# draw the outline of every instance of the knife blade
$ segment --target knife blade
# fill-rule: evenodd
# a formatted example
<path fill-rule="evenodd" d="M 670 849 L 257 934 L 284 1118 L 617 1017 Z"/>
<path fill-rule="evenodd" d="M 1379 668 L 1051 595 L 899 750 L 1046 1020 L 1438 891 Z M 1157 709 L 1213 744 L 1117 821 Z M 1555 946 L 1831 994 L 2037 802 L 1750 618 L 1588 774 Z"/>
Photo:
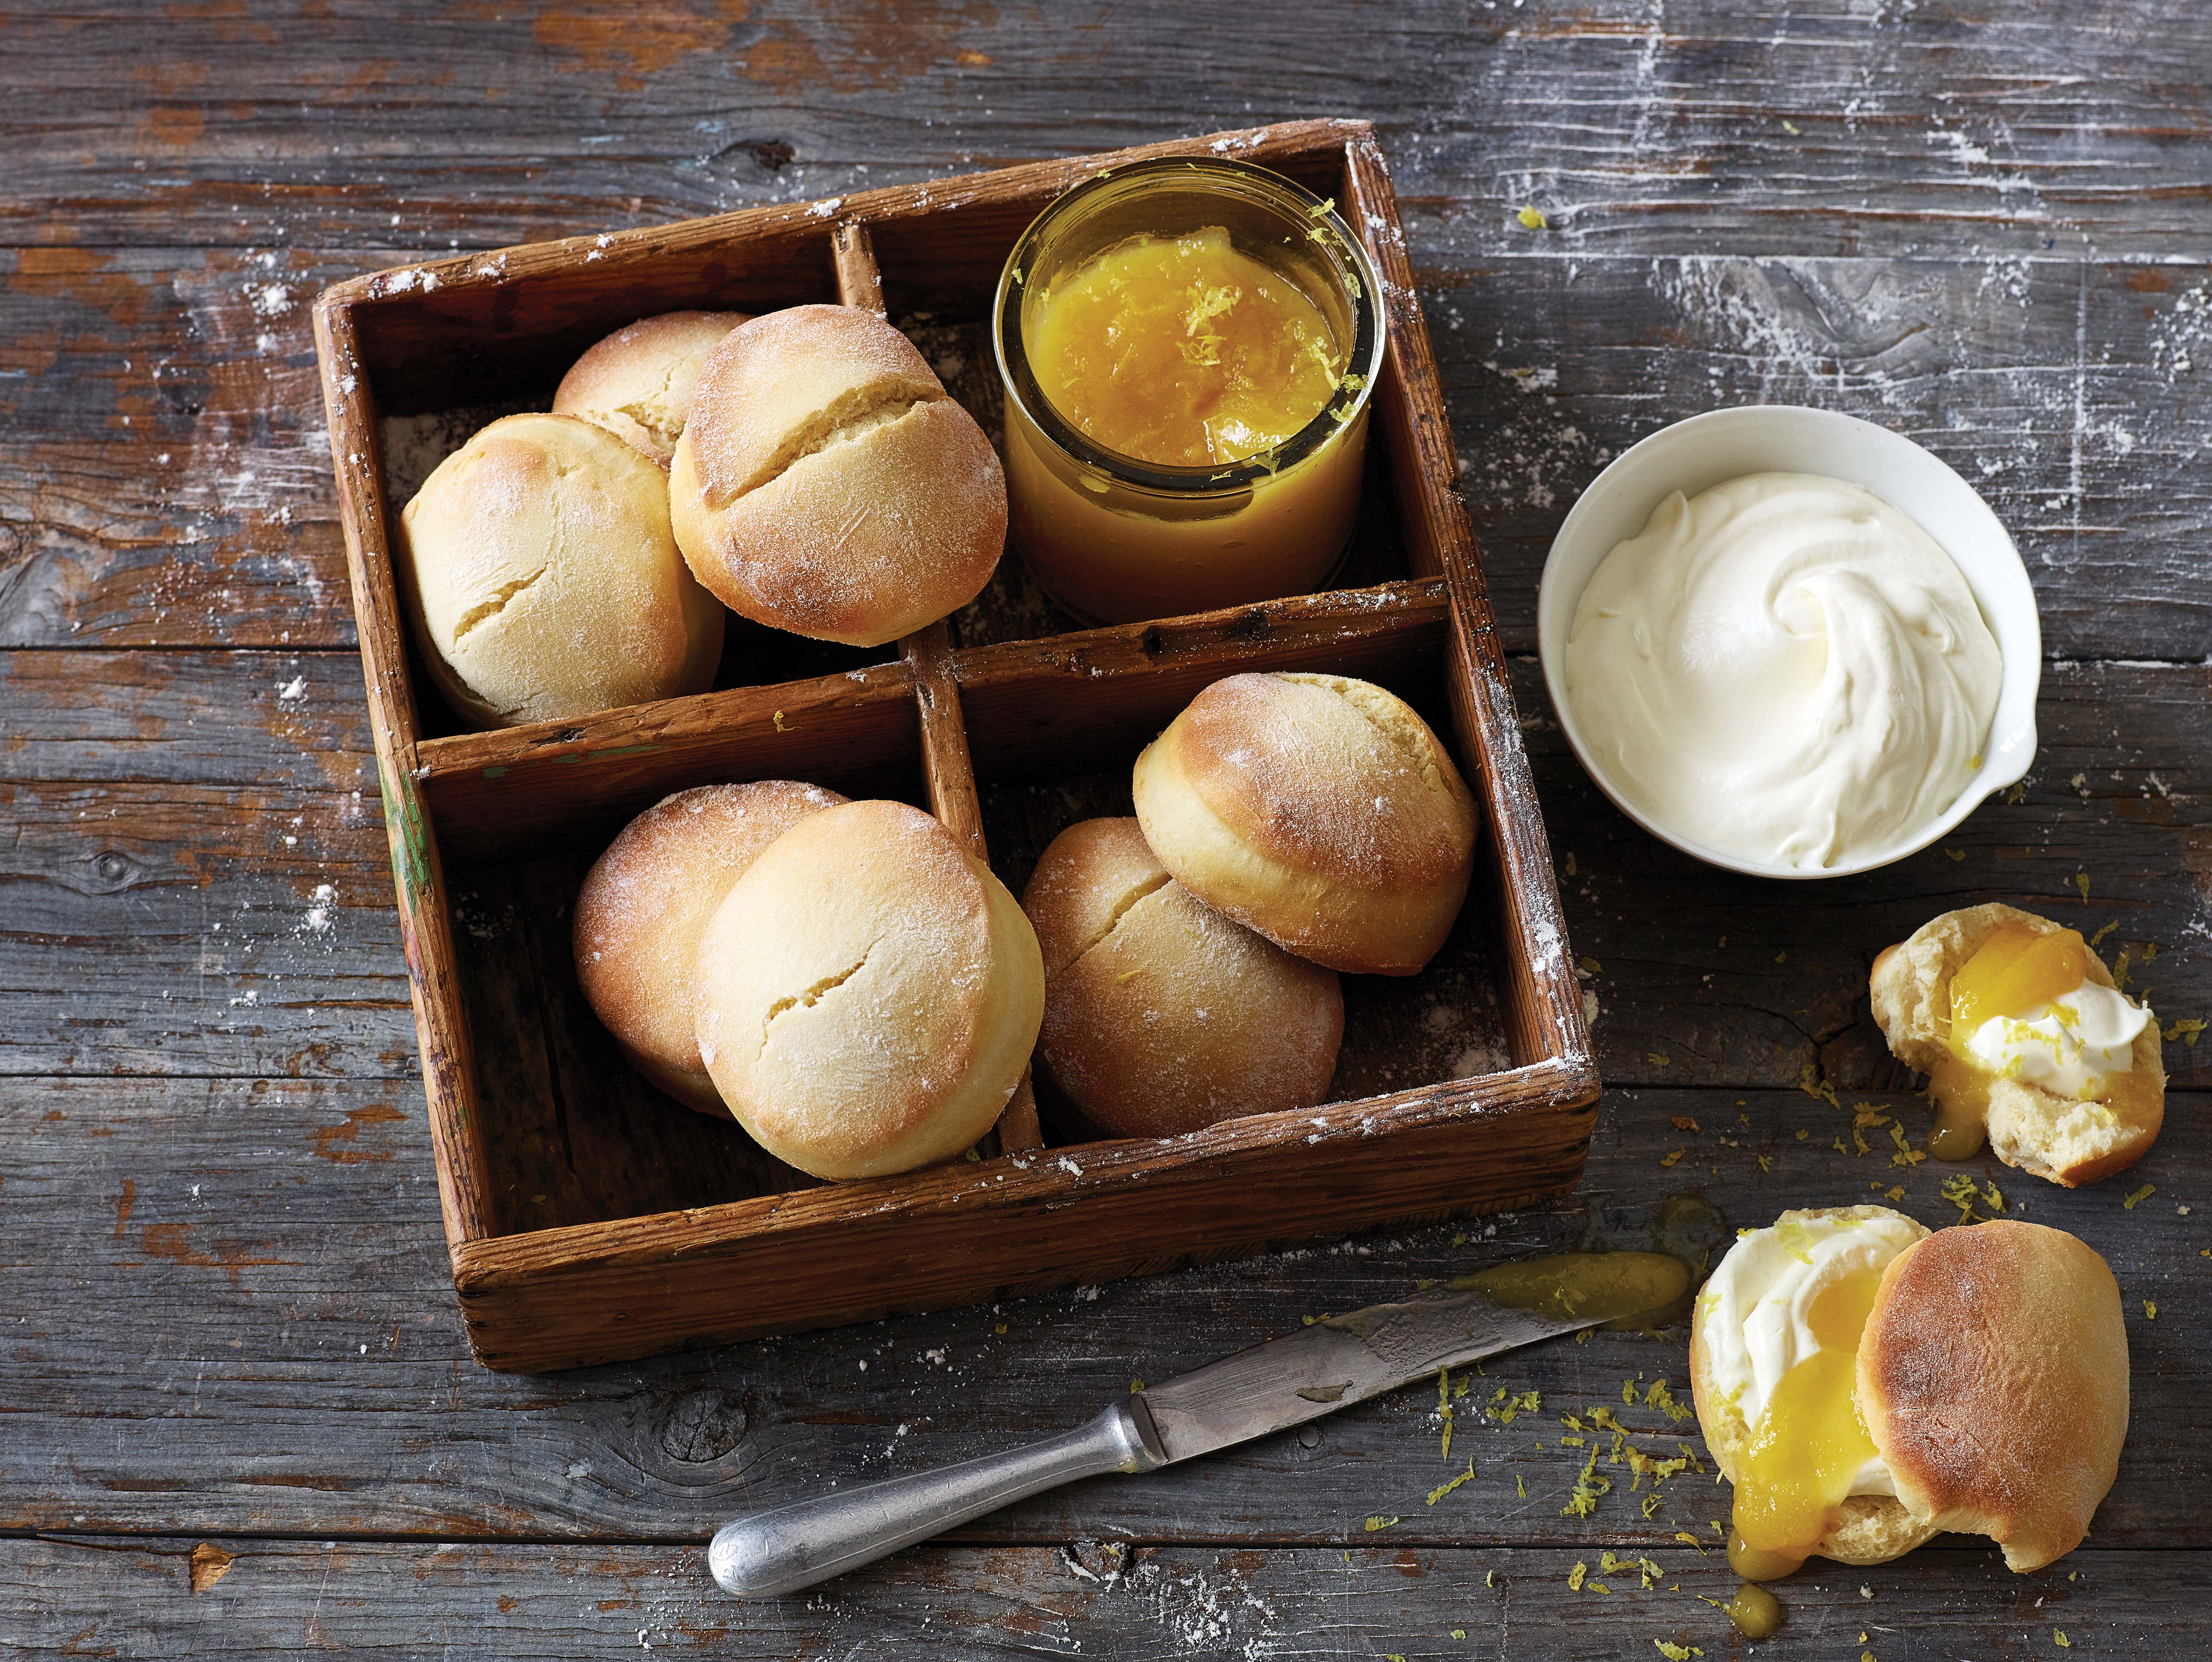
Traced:
<path fill-rule="evenodd" d="M 1250 1348 L 1139 1392 L 1170 1464 L 1298 1425 L 1438 1372 L 1607 1320 L 1504 1308 L 1480 1292 L 1466 1292 L 1370 1307 L 1348 1316 L 1323 1318 L 1301 1331 Z"/>
<path fill-rule="evenodd" d="M 1146 1471 L 1304 1423 L 1433 1373 L 1550 1337 L 1672 1306 L 1689 1290 L 1690 1269 L 1680 1260 L 1657 1253 L 1605 1253 L 1508 1261 L 1408 1300 L 1330 1317 L 1128 1396 L 1077 1429 L 1018 1450 L 794 1503 L 724 1525 L 709 1547 L 709 1567 L 719 1586 L 741 1598 L 763 1598 L 801 1590 L 1043 1489 L 1087 1476 Z"/>

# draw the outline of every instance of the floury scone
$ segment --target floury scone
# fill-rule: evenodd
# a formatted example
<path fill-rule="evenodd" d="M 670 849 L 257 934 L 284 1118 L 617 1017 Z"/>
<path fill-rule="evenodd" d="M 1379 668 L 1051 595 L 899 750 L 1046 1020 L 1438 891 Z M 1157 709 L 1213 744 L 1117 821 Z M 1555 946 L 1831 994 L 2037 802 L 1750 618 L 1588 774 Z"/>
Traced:
<path fill-rule="evenodd" d="M 2092 1183 L 2131 1166 L 2152 1148 L 2162 1126 L 2165 1090 L 2160 1029 L 2150 1008 L 2127 997 L 2078 932 L 2010 906 L 1990 904 L 1942 914 L 1875 959 L 1869 985 L 1874 1013 L 1894 1055 L 1928 1077 L 1938 1117 L 1929 1147 L 1939 1159 L 1965 1160 L 1978 1151 L 1984 1138 L 2003 1162 L 2069 1187 Z"/>
<path fill-rule="evenodd" d="M 2128 1422 L 2129 1355 L 2117 1284 L 2104 1261 L 2081 1240 L 2054 1229 L 2010 1221 L 1932 1232 L 1887 1208 L 1860 1206 L 1785 1213 L 1772 1227 L 1743 1232 L 1694 1302 L 1691 1362 L 1698 1422 L 1735 1495 L 1729 1561 L 1749 1580 L 1784 1576 L 1815 1554 L 1856 1564 L 1887 1562 L 1948 1529 L 1990 1536 L 2016 1572 L 2039 1568 L 2077 1546 L 2113 1479 Z"/>

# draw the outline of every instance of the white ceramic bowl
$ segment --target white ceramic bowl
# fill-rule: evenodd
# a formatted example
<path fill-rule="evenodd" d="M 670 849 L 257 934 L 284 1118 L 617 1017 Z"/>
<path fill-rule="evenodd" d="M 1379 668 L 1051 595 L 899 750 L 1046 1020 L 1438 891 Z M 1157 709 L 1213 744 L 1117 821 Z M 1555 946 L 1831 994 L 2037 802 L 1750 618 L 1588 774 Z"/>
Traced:
<path fill-rule="evenodd" d="M 2036 744 L 2034 710 L 2040 675 L 2040 630 L 2035 599 L 2024 564 L 2002 525 L 1973 488 L 1942 460 L 1907 438 L 1855 417 L 1807 406 L 1760 405 L 1718 410 L 1662 428 L 1622 453 L 1582 493 L 1555 537 L 1543 571 L 1537 608 L 1540 655 L 1554 713 L 1584 769 L 1618 807 L 1656 837 L 1711 865 L 1758 876 L 1801 880 L 1847 875 L 1892 863 L 1929 845 L 1951 831 L 1990 794 L 2020 781 L 2032 763 Z M 1980 768 L 1948 811 L 1900 843 L 1854 863 L 1811 868 L 1762 863 L 1705 847 L 1648 818 L 1626 800 L 1578 730 L 1566 687 L 1566 648 L 1577 606 L 1590 578 L 1617 543 L 1639 533 L 1656 504 L 1677 489 L 1690 496 L 1743 474 L 1771 471 L 1814 474 L 1856 483 L 1911 516 L 1946 549 L 1965 577 L 2002 654 L 2002 689 Z"/>

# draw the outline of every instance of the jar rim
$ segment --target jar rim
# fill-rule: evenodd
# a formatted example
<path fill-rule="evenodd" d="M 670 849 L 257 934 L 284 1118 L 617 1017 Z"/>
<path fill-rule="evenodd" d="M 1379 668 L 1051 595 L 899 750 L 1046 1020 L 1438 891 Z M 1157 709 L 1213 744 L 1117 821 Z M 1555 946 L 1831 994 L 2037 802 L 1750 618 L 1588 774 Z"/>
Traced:
<path fill-rule="evenodd" d="M 1240 491 L 1296 466 L 1359 421 L 1373 393 L 1388 340 L 1377 276 L 1366 247 L 1328 200 L 1280 174 L 1231 157 L 1170 156 L 1102 170 L 1048 203 L 1017 239 L 1000 274 L 993 314 L 994 348 L 1006 397 L 1040 434 L 1070 458 L 1127 484 L 1167 495 L 1198 496 Z M 1149 462 L 1094 442 L 1073 427 L 1045 397 L 1030 366 L 1019 328 L 1025 261 L 1051 227 L 1101 191 L 1135 177 L 1175 174 L 1202 186 L 1207 176 L 1259 189 L 1280 199 L 1277 205 L 1304 220 L 1315 240 L 1336 254 L 1352 278 L 1347 285 L 1353 338 L 1336 391 L 1320 410 L 1297 433 L 1249 457 L 1227 464 L 1185 466 Z"/>

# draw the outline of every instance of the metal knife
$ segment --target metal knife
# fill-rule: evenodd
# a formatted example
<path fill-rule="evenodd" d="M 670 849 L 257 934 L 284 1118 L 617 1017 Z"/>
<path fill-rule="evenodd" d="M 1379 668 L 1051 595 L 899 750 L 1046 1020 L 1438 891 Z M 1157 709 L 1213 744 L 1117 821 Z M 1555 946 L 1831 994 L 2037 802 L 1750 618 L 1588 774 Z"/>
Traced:
<path fill-rule="evenodd" d="M 1130 1395 L 1075 1430 L 1017 1450 L 780 1507 L 724 1525 L 709 1545 L 709 1567 L 718 1585 L 738 1598 L 763 1598 L 807 1588 L 1050 1487 L 1111 1472 L 1142 1473 L 1303 1423 L 1434 1373 L 1540 1340 L 1673 1305 L 1689 1289 L 1689 1269 L 1677 1258 L 1655 1253 L 1613 1253 L 1510 1262 L 1449 1283 L 1449 1290 L 1333 1317 Z"/>

